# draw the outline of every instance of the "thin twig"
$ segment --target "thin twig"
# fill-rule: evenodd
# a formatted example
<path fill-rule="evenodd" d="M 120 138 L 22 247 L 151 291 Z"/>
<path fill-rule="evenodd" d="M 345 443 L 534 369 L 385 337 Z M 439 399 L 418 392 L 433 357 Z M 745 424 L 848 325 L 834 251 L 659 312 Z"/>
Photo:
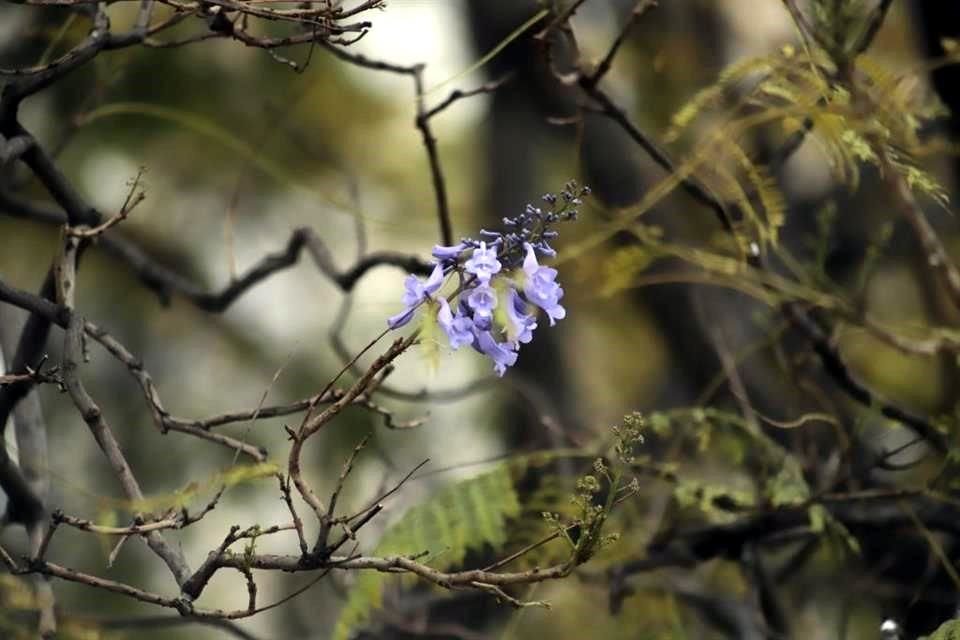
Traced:
<path fill-rule="evenodd" d="M 334 489 L 328 502 L 327 512 L 321 520 L 321 527 L 317 539 L 316 549 L 323 548 L 327 543 L 331 526 L 337 521 L 335 517 L 337 502 L 347 479 L 352 470 L 357 457 L 366 446 L 371 436 L 369 433 L 354 447 L 344 464 Z M 351 539 L 355 536 L 347 523 L 341 520 L 340 522 Z"/>
<path fill-rule="evenodd" d="M 436 139 L 431 130 L 425 104 L 423 78 L 424 65 L 417 65 L 413 76 L 416 93 L 416 103 L 417 115 L 415 121 L 416 127 L 420 130 L 423 144 L 427 153 L 436 201 L 438 219 L 440 227 L 441 245 L 453 245 L 453 233 L 445 180 L 440 162 Z"/>

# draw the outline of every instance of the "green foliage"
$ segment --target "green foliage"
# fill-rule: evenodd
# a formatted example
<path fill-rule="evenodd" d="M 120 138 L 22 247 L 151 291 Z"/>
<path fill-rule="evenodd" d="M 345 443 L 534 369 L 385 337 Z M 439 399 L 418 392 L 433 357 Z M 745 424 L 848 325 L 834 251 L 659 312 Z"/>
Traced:
<path fill-rule="evenodd" d="M 576 506 L 570 499 L 569 479 L 546 469 L 543 464 L 529 467 L 537 470 L 536 485 L 524 498 L 521 512 L 512 527 L 509 543 L 503 551 L 510 552 L 526 548 L 538 542 L 556 530 L 555 521 L 571 521 L 577 517 Z M 548 566 L 565 561 L 569 556 L 569 546 L 554 542 L 539 546 L 515 560 L 514 567 L 518 570 L 525 570 L 538 566 Z M 544 514 L 551 514 L 551 519 L 544 518 Z"/>
<path fill-rule="evenodd" d="M 443 570 L 460 565 L 468 552 L 481 549 L 488 545 L 498 550 L 507 540 L 507 521 L 519 515 L 520 507 L 511 472 L 515 465 L 501 463 L 490 471 L 448 487 L 410 509 L 384 533 L 374 552 L 378 556 L 429 554 L 425 562 L 436 569 Z M 381 606 L 388 576 L 373 571 L 360 575 L 353 587 L 335 628 L 333 640 L 346 640 L 357 627 L 369 618 L 372 611 Z"/>
<path fill-rule="evenodd" d="M 514 560 L 512 564 L 521 570 L 570 562 L 575 565 L 592 558 L 601 550 L 607 551 L 620 536 L 616 533 L 600 533 L 615 515 L 618 528 L 624 524 L 624 508 L 612 508 L 639 493 L 639 480 L 626 473 L 635 471 L 633 465 L 637 462 L 635 450 L 643 441 L 642 431 L 646 428 L 645 418 L 635 411 L 625 417 L 622 424 L 612 428 L 613 438 L 611 460 L 590 455 L 580 450 L 554 450 L 539 452 L 523 458 L 528 471 L 536 471 L 537 484 L 524 499 L 521 513 L 513 527 L 506 552 L 535 547 Z M 548 464 L 561 461 L 585 466 L 592 460 L 590 471 L 581 476 L 576 483 L 574 495 L 570 495 L 568 478 L 547 468 Z M 549 537 L 558 538 L 567 544 L 537 544 Z M 604 554 L 604 562 L 611 562 L 610 552 Z"/>
<path fill-rule="evenodd" d="M 714 84 L 699 92 L 676 112 L 666 136 L 668 141 L 679 140 L 700 119 L 723 120 L 722 126 L 710 126 L 707 138 L 696 142 L 693 156 L 697 175 L 723 200 L 735 205 L 744 216 L 746 241 L 757 241 L 774 246 L 778 245 L 778 231 L 785 221 L 786 209 L 785 200 L 776 182 L 764 166 L 755 162 L 739 140 L 748 129 L 772 122 L 780 122 L 787 134 L 800 129 L 806 111 L 814 108 L 829 87 L 816 65 L 806 58 L 797 54 L 792 47 L 786 47 L 779 53 L 735 62 L 723 71 Z M 734 98 L 747 85 L 753 85 L 737 103 Z M 727 111 L 720 115 L 711 111 Z"/>
<path fill-rule="evenodd" d="M 763 432 L 753 430 L 740 415 L 712 408 L 696 408 L 654 413 L 650 417 L 651 428 L 659 437 L 671 437 L 687 443 L 699 454 L 710 452 L 716 454 L 720 447 L 727 448 L 722 458 L 730 461 L 734 467 L 757 467 L 763 471 L 754 476 L 759 485 L 758 491 L 754 493 L 712 480 L 707 481 L 697 478 L 693 470 L 678 469 L 668 478 L 674 483 L 673 496 L 678 506 L 686 510 L 694 510 L 702 517 L 712 522 L 727 522 L 735 520 L 738 512 L 756 508 L 760 502 L 774 508 L 802 507 L 810 501 L 812 493 L 796 458 Z M 807 509 L 811 530 L 854 553 L 859 553 L 860 545 L 851 532 L 822 505 L 812 504 Z M 795 423 L 824 418 L 818 414 L 809 414 Z"/>
<path fill-rule="evenodd" d="M 255 464 L 240 464 L 234 465 L 223 471 L 212 474 L 205 481 L 192 482 L 182 489 L 169 494 L 151 497 L 138 501 L 121 501 L 119 505 L 121 509 L 137 512 L 159 513 L 172 509 L 184 509 L 205 492 L 217 491 L 221 488 L 227 489 L 241 484 L 273 477 L 281 469 L 277 464 L 264 462 Z"/>
<path fill-rule="evenodd" d="M 673 437 L 692 448 L 697 455 L 724 448 L 724 458 L 737 467 L 747 462 L 753 462 L 780 475 L 786 474 L 780 482 L 785 484 L 787 475 L 791 482 L 802 482 L 802 474 L 783 447 L 760 430 L 753 427 L 738 414 L 720 409 L 705 407 L 651 413 L 649 420 L 651 430 L 660 437 Z M 788 467 L 788 471 L 783 471 L 784 466 Z"/>
<path fill-rule="evenodd" d="M 425 309 L 419 314 L 419 354 L 428 371 L 434 373 L 438 372 L 442 347 L 442 333 L 437 316 L 438 304 L 431 300 L 424 304 Z"/>
<path fill-rule="evenodd" d="M 626 473 L 635 461 L 635 450 L 643 441 L 642 430 L 644 423 L 641 414 L 635 412 L 624 417 L 622 425 L 613 427 L 614 441 L 614 464 L 609 467 L 602 457 L 595 460 L 593 466 L 594 473 L 582 476 L 576 483 L 576 491 L 571 501 L 577 513 L 571 521 L 563 522 L 557 514 L 543 513 L 544 518 L 570 546 L 572 554 L 569 562 L 575 566 L 587 561 L 599 551 L 617 541 L 620 535 L 616 533 L 603 534 L 603 528 L 615 505 L 619 502 L 639 493 L 639 483 L 637 479 L 625 480 Z M 580 533 L 575 541 L 570 534 L 574 527 Z"/>
<path fill-rule="evenodd" d="M 778 240 L 786 215 L 786 201 L 769 168 L 752 156 L 748 135 L 763 127 L 772 140 L 781 135 L 787 148 L 793 136 L 814 141 L 839 181 L 852 191 L 858 189 L 863 165 L 872 165 L 882 174 L 898 174 L 912 191 L 946 207 L 949 201 L 945 187 L 917 161 L 929 151 L 920 136 L 920 125 L 943 111 L 940 104 L 924 98 L 913 76 L 897 74 L 864 56 L 846 59 L 869 10 L 860 2 L 816 3 L 814 22 L 824 28 L 816 43 L 808 41 L 800 51 L 790 45 L 773 54 L 736 62 L 722 71 L 715 83 L 699 92 L 675 113 L 665 139 L 684 144 L 690 151 L 686 161 L 678 164 L 676 175 L 693 175 L 718 199 L 739 213 L 735 232 L 737 252 L 730 254 L 729 241 L 705 251 L 664 241 L 662 234 L 650 233 L 642 227 L 630 227 L 641 245 L 617 252 L 598 278 L 603 296 L 634 286 L 642 273 L 659 257 L 678 257 L 704 270 L 696 280 L 733 287 L 773 306 L 790 298 L 826 306 L 826 293 L 795 286 L 799 283 L 769 277 L 763 282 L 742 264 L 746 252 L 771 250 L 778 255 L 804 285 L 827 285 L 826 278 L 797 264 Z M 650 192 L 676 188 L 675 175 Z M 639 215 L 663 195 L 657 195 L 644 203 Z M 820 252 L 816 265 L 822 265 L 826 253 Z"/>
<path fill-rule="evenodd" d="M 599 295 L 607 297 L 634 286 L 637 278 L 653 262 L 655 255 L 646 248 L 638 245 L 630 245 L 613 249 L 606 260 L 601 263 L 602 272 L 599 279 L 601 283 Z"/>
<path fill-rule="evenodd" d="M 918 640 L 960 640 L 960 620 L 956 619 L 952 619 L 945 622 L 932 634 L 928 636 L 923 636 Z"/>
<path fill-rule="evenodd" d="M 514 485 L 515 475 L 562 458 L 586 458 L 581 451 L 557 450 L 516 457 L 479 476 L 454 484 L 408 510 L 382 537 L 373 554 L 380 557 L 415 556 L 439 571 L 460 567 L 469 552 L 489 547 L 498 552 L 516 541 L 530 512 L 530 503 L 522 508 Z M 637 412 L 625 417 L 621 425 L 613 428 L 612 462 L 595 457 L 591 472 L 578 478 L 573 496 L 558 483 L 550 482 L 551 474 L 544 475 L 546 489 L 531 503 L 548 506 L 536 515 L 545 527 L 528 529 L 540 543 L 552 537 L 566 541 L 565 553 L 556 561 L 571 569 L 587 561 L 619 538 L 618 534 L 604 532 L 604 526 L 615 506 L 638 493 L 639 484 L 636 478 L 626 476 L 635 460 L 635 450 L 642 442 L 643 417 Z M 382 604 L 387 575 L 370 572 L 361 575 L 352 588 L 333 635 L 335 640 L 344 640 Z M 562 514 L 549 508 L 563 502 L 569 506 Z M 513 561 L 519 564 L 528 559 L 526 553 Z"/>
<path fill-rule="evenodd" d="M 709 483 L 683 479 L 677 482 L 673 492 L 673 497 L 678 507 L 684 510 L 694 510 L 702 517 L 713 523 L 732 522 L 736 519 L 735 511 L 755 506 L 755 501 L 750 492 L 714 483 Z"/>
<path fill-rule="evenodd" d="M 859 554 L 861 549 L 859 542 L 842 522 L 833 517 L 826 508 L 818 504 L 810 506 L 808 510 L 811 531 L 823 536 L 829 541 L 833 542 L 855 554 Z"/>
<path fill-rule="evenodd" d="M 764 75 L 771 74 L 778 65 L 777 58 L 764 56 L 744 59 L 735 62 L 723 70 L 715 83 L 697 92 L 694 96 L 678 109 L 671 119 L 671 126 L 667 131 L 663 139 L 668 142 L 675 142 L 692 125 L 701 114 L 709 109 L 722 106 L 727 92 L 732 86 L 744 80 L 753 74 Z"/>
<path fill-rule="evenodd" d="M 239 485 L 274 477 L 280 469 L 275 463 L 264 462 L 253 464 L 238 464 L 216 473 L 201 481 L 191 482 L 181 489 L 169 493 L 147 497 L 141 500 L 133 501 L 101 496 L 97 498 L 98 505 L 96 524 L 108 527 L 126 526 L 129 514 L 138 513 L 162 514 L 185 510 L 200 504 L 197 500 L 206 495 L 210 496 Z M 104 556 L 108 556 L 116 541 L 115 536 L 103 535 L 100 540 Z"/>

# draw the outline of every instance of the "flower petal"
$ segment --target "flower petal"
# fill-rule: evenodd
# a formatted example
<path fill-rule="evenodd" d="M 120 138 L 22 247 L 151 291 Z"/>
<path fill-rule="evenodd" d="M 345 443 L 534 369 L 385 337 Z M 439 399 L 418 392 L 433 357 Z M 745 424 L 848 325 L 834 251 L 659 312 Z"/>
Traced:
<path fill-rule="evenodd" d="M 433 257 L 439 260 L 455 260 L 466 250 L 467 245 L 462 242 L 455 245 L 448 246 L 442 245 L 435 245 L 431 253 Z"/>
<path fill-rule="evenodd" d="M 408 308 L 403 311 L 387 319 L 387 323 L 390 329 L 397 329 L 409 323 L 413 317 L 415 310 L 414 308 Z"/>
<path fill-rule="evenodd" d="M 434 268 L 423 287 L 423 291 L 427 295 L 433 294 L 435 292 L 442 286 L 444 278 L 443 266 L 438 262 Z"/>

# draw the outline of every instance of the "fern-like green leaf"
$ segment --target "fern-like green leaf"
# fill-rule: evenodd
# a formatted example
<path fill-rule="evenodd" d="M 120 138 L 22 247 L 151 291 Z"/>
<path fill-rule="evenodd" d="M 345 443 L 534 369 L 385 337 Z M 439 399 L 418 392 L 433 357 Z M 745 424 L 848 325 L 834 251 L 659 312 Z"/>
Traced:
<path fill-rule="evenodd" d="M 929 197 L 937 204 L 948 211 L 950 203 L 949 195 L 946 189 L 934 176 L 923 169 L 909 156 L 894 149 L 888 150 L 888 156 L 894 169 L 903 177 L 911 191 Z"/>
<path fill-rule="evenodd" d="M 440 570 L 461 565 L 467 553 L 489 545 L 496 549 L 506 543 L 507 533 L 506 522 L 519 514 L 520 506 L 511 473 L 516 464 L 503 463 L 486 473 L 455 484 L 440 491 L 432 497 L 408 510 L 401 519 L 386 531 L 375 549 L 374 554 L 381 557 L 429 553 L 427 563 Z M 382 605 L 384 587 L 389 577 L 383 573 L 369 572 L 360 575 L 340 616 L 333 634 L 333 640 L 347 640 L 355 629 L 369 618 L 371 612 Z"/>
<path fill-rule="evenodd" d="M 779 228 L 785 223 L 786 213 L 785 200 L 774 178 L 766 168 L 753 162 L 745 151 L 734 140 L 726 140 L 724 150 L 731 155 L 733 161 L 739 168 L 745 180 L 750 186 L 760 205 L 759 211 L 750 200 L 750 195 L 740 186 L 735 177 L 730 177 L 735 186 L 732 190 L 731 200 L 737 203 L 746 217 L 755 225 L 760 238 L 773 245 L 777 244 Z"/>
<path fill-rule="evenodd" d="M 722 71 L 716 83 L 709 86 L 696 94 L 675 113 L 671 120 L 671 126 L 663 138 L 668 142 L 676 141 L 680 136 L 703 111 L 717 106 L 722 103 L 725 91 L 732 85 L 743 80 L 752 74 L 769 74 L 776 66 L 775 57 L 765 57 L 749 58 L 732 64 Z"/>

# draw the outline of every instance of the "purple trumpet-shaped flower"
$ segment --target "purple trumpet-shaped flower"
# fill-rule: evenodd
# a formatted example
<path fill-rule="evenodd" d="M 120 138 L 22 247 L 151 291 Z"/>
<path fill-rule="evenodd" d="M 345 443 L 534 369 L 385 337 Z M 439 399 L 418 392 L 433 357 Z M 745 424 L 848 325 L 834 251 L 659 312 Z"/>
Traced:
<path fill-rule="evenodd" d="M 533 247 L 529 244 L 525 244 L 526 254 L 523 264 L 523 270 L 526 276 L 524 283 L 524 292 L 528 300 L 545 311 L 549 318 L 552 327 L 556 320 L 563 319 L 566 314 L 565 308 L 558 303 L 564 293 L 562 287 L 555 281 L 557 274 L 556 269 L 539 265 Z"/>
<path fill-rule="evenodd" d="M 486 283 L 478 285 L 474 288 L 467 291 L 467 302 L 474 314 L 474 320 L 477 322 L 483 322 L 492 318 L 494 310 L 498 303 L 496 291 Z"/>
<path fill-rule="evenodd" d="M 497 257 L 497 248 L 495 244 L 488 247 L 486 241 L 481 241 L 478 247 L 474 249 L 470 257 L 465 263 L 466 272 L 476 275 L 479 280 L 483 283 L 488 283 L 491 277 L 500 271 L 502 266 Z"/>
<path fill-rule="evenodd" d="M 443 284 L 444 275 L 442 266 L 437 264 L 425 282 L 413 275 L 407 277 L 404 284 L 405 290 L 402 300 L 406 308 L 401 312 L 387 319 L 388 326 L 392 329 L 396 329 L 405 325 L 412 319 L 417 306 L 437 291 Z"/>
<path fill-rule="evenodd" d="M 441 261 L 456 260 L 468 247 L 467 243 L 461 242 L 453 246 L 437 245 L 434 246 L 432 252 L 433 257 Z"/>
<path fill-rule="evenodd" d="M 519 295 L 515 289 L 511 288 L 508 293 L 508 301 L 506 307 L 506 314 L 508 321 L 506 328 L 508 339 L 514 342 L 523 343 L 528 343 L 532 340 L 533 332 L 537 327 L 535 316 L 527 314 L 527 305 Z"/>
<path fill-rule="evenodd" d="M 421 302 L 435 292 L 441 287 L 443 280 L 443 269 L 440 264 L 436 264 L 433 270 L 425 282 L 421 282 L 420 279 L 413 275 L 409 275 L 405 281 L 405 292 L 402 300 L 405 305 L 412 306 Z"/>
<path fill-rule="evenodd" d="M 475 339 L 474 332 L 474 322 L 470 317 L 464 314 L 459 309 L 456 315 L 454 315 L 446 299 L 442 297 L 439 299 L 440 309 L 437 317 L 438 323 L 447 335 L 452 349 L 456 350 L 465 345 L 469 345 L 473 343 Z"/>
<path fill-rule="evenodd" d="M 503 376 L 507 368 L 515 364 L 517 357 L 517 352 L 503 343 L 497 343 L 489 331 L 478 331 L 476 335 L 479 350 L 493 360 L 495 373 L 499 377 Z"/>

